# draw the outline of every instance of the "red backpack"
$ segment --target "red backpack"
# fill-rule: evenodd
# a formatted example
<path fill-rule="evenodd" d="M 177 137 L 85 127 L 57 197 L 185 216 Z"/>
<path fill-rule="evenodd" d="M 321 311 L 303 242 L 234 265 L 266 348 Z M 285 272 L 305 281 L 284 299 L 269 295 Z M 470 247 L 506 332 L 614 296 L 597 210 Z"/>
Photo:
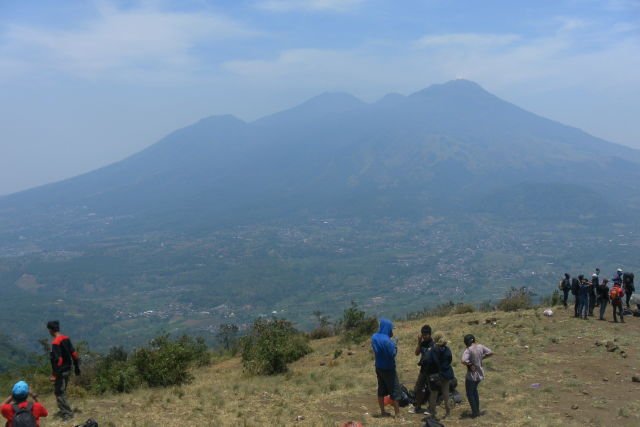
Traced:
<path fill-rule="evenodd" d="M 610 291 L 609 295 L 612 302 L 617 302 L 621 300 L 624 295 L 624 291 L 621 287 L 617 286 L 614 286 Z"/>

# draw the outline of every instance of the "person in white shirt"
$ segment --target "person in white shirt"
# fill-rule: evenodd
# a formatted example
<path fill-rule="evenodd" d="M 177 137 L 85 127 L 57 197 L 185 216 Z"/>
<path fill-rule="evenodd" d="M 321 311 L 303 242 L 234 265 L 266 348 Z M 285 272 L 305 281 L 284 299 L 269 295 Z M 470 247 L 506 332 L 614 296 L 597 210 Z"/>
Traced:
<path fill-rule="evenodd" d="M 471 407 L 472 414 L 472 418 L 477 418 L 480 414 L 480 404 L 479 400 L 478 387 L 481 381 L 484 380 L 484 372 L 482 362 L 485 358 L 491 357 L 494 353 L 484 345 L 476 343 L 476 339 L 473 335 L 469 334 L 464 336 L 464 341 L 466 348 L 462 356 L 462 364 L 467 367 L 467 372 L 465 380 L 465 387 L 467 398 Z"/>

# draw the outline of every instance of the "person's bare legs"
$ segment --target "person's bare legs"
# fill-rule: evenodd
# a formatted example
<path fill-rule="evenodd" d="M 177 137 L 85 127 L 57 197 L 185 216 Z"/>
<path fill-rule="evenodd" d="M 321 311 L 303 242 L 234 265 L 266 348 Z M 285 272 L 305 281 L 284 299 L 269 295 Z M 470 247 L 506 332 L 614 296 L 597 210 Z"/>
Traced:
<path fill-rule="evenodd" d="M 385 415 L 386 413 L 385 409 L 384 408 L 384 397 L 377 396 L 379 397 L 377 398 L 380 410 L 381 415 Z"/>
<path fill-rule="evenodd" d="M 395 416 L 398 417 L 400 412 L 399 402 L 394 400 L 393 403 L 394 408 Z"/>

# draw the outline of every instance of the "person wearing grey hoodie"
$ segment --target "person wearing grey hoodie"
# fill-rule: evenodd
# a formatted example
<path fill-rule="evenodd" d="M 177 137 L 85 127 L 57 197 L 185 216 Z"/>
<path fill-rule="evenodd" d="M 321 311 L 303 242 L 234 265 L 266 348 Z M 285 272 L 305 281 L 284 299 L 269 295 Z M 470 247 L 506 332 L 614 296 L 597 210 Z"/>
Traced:
<path fill-rule="evenodd" d="M 383 417 L 392 415 L 384 410 L 384 397 L 390 395 L 393 402 L 396 418 L 399 414 L 399 401 L 401 398 L 401 390 L 399 380 L 397 375 L 395 359 L 397 352 L 396 342 L 392 340 L 393 334 L 393 325 L 391 321 L 387 319 L 381 318 L 379 322 L 379 330 L 371 337 L 371 344 L 375 357 L 375 369 L 378 383 L 377 396 L 381 414 Z"/>

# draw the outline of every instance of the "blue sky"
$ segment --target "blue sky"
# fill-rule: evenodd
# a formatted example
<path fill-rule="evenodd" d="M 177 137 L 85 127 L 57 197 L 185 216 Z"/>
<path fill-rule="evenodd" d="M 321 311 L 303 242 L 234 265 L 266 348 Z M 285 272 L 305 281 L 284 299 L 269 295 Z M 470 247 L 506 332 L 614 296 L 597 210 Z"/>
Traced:
<path fill-rule="evenodd" d="M 614 142 L 640 148 L 640 0 L 545 0 L 525 1 L 361 0 L 83 1 L 37 1 L 4 0 L 0 2 L 0 195 L 75 175 L 118 160 L 153 143 L 167 133 L 211 114 L 232 113 L 247 121 L 283 109 L 324 91 L 346 91 L 370 102 L 390 92 L 411 93 L 430 85 L 461 77 L 474 80 L 493 93 L 534 112 L 577 127 Z"/>

